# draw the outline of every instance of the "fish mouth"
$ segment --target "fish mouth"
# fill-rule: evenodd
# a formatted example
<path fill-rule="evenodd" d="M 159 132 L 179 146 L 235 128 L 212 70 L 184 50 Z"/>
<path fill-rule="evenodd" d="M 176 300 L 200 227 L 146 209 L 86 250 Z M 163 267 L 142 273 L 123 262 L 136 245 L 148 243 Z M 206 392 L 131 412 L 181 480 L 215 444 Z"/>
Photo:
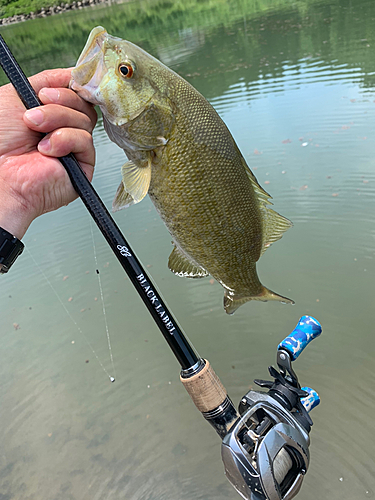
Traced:
<path fill-rule="evenodd" d="M 100 99 L 99 94 L 99 86 L 107 70 L 104 64 L 104 59 L 105 43 L 109 37 L 107 32 L 103 27 L 99 26 L 92 30 L 84 48 L 74 68 L 71 73 L 71 80 L 69 86 L 81 97 L 87 101 L 97 105 L 103 104 Z"/>

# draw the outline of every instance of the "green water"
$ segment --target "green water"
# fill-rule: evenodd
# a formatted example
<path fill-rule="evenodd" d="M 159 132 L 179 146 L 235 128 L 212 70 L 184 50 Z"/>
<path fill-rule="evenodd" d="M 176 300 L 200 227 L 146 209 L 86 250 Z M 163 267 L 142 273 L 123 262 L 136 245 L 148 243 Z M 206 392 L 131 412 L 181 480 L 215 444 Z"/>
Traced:
<path fill-rule="evenodd" d="M 294 363 L 302 384 L 316 388 L 323 403 L 313 411 L 314 426 L 311 436 L 311 465 L 298 499 L 348 500 L 374 498 L 375 335 L 373 327 L 375 254 L 375 3 L 371 0 L 314 0 L 204 1 L 187 0 L 183 2 L 142 2 L 97 7 L 3 28 L 1 32 L 28 74 L 50 67 L 74 65 L 92 27 L 101 24 L 112 34 L 136 42 L 185 77 L 210 101 L 223 118 L 260 183 L 273 195 L 275 209 L 293 221 L 294 227 L 261 258 L 258 268 L 262 283 L 297 302 L 295 306 L 257 302 L 244 305 L 230 318 L 222 308 L 223 289 L 208 279 L 193 281 L 177 278 L 168 271 L 167 262 L 171 248 L 170 237 L 149 199 L 114 216 L 200 355 L 210 360 L 236 405 L 256 378 L 267 378 L 267 366 L 275 362 L 276 344 L 293 329 L 302 314 L 311 314 L 323 324 L 324 334 Z M 218 437 L 194 407 L 179 381 L 179 367 L 143 305 L 79 200 L 34 222 L 24 239 L 27 249 L 9 273 L 1 278 L 0 303 L 1 360 L 0 365 L 0 500 L 222 500 L 239 498 L 224 476 Z M 100 119 L 94 136 L 98 154 L 94 186 L 109 208 L 119 182 L 124 153 L 108 141 Z M 111 385 L 92 351 L 112 375 L 96 268 L 100 269 L 117 381 Z M 96 267 L 92 239 L 93 231 L 98 261 Z"/>

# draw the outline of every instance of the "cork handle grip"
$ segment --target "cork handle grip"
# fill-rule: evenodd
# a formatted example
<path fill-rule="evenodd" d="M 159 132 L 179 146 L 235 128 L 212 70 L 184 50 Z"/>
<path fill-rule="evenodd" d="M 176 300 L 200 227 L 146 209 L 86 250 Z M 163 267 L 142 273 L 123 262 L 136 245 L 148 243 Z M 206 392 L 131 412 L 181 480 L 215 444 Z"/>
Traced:
<path fill-rule="evenodd" d="M 227 392 L 216 374 L 207 360 L 205 360 L 205 365 L 203 369 L 196 374 L 189 378 L 185 378 L 179 377 L 197 408 L 201 412 L 208 412 L 214 410 L 223 403 L 227 396 Z"/>

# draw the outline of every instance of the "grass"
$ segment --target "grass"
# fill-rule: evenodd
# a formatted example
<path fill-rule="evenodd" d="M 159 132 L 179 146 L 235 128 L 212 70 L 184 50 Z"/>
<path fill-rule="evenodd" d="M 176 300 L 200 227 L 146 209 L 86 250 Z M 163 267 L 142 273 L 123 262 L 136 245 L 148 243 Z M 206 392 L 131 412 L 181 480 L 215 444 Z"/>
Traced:
<path fill-rule="evenodd" d="M 52 3 L 51 0 L 0 0 L 0 14 L 1 18 L 12 17 L 18 15 L 26 15 L 32 12 L 36 13 L 43 9 L 47 9 L 52 6 L 70 4 L 74 2 L 74 0 L 68 0 Z"/>

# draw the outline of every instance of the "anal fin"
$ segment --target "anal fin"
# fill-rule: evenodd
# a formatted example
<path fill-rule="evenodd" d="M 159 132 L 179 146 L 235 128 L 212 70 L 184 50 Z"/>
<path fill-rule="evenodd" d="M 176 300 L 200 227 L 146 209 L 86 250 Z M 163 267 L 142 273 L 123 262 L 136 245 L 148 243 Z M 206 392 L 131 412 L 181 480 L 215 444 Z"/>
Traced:
<path fill-rule="evenodd" d="M 169 257 L 168 266 L 171 271 L 178 276 L 182 277 L 193 278 L 201 278 L 207 276 L 208 274 L 206 270 L 198 266 L 192 262 L 175 247 Z"/>

